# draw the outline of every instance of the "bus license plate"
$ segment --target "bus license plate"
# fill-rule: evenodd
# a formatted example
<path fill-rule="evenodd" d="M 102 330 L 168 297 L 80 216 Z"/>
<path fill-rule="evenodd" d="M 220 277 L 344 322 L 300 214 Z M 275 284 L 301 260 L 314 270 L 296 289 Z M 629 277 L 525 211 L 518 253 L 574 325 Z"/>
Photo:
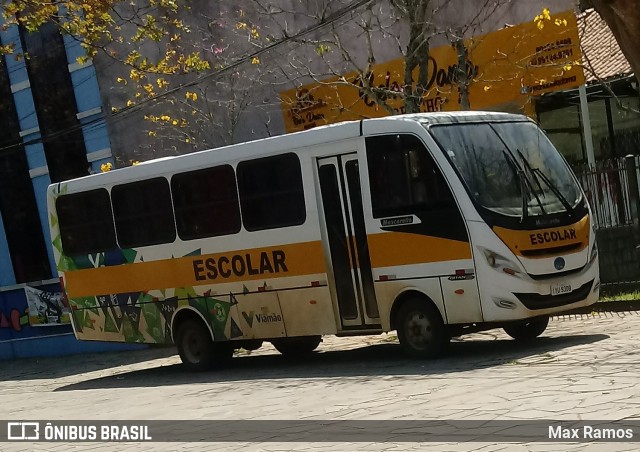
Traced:
<path fill-rule="evenodd" d="M 551 295 L 554 296 L 568 293 L 572 292 L 571 285 L 567 284 L 559 284 L 557 285 L 552 285 L 551 288 Z"/>

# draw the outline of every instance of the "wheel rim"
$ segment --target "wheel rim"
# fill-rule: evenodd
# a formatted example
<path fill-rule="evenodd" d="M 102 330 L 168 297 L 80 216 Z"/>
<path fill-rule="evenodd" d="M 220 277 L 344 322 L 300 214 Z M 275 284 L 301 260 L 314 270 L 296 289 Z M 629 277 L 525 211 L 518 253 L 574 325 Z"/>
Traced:
<path fill-rule="evenodd" d="M 182 341 L 184 354 L 187 361 L 191 363 L 196 364 L 200 363 L 202 356 L 204 352 L 204 344 L 200 337 L 195 331 L 190 330 L 186 332 L 184 336 Z"/>
<path fill-rule="evenodd" d="M 406 337 L 407 341 L 414 349 L 423 350 L 427 348 L 432 341 L 434 335 L 433 330 L 433 326 L 428 317 L 425 313 L 418 311 L 413 311 L 407 318 L 405 332 L 406 330 Z"/>

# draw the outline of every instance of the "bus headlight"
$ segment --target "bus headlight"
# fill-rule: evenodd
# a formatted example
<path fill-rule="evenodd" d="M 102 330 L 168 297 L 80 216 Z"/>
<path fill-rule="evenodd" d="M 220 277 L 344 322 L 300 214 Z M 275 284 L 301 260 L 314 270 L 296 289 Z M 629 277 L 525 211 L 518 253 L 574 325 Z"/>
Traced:
<path fill-rule="evenodd" d="M 521 272 L 518 267 L 514 262 L 509 259 L 502 256 L 490 250 L 484 249 L 483 252 L 488 264 L 493 268 L 499 271 L 501 271 L 512 276 L 521 276 Z"/>

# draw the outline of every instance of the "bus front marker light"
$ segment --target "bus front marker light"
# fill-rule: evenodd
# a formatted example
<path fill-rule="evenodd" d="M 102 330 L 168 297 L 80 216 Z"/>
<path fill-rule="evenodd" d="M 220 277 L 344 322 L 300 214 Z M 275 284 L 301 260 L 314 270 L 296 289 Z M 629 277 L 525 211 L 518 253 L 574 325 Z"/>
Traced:
<path fill-rule="evenodd" d="M 495 305 L 501 308 L 510 309 L 515 309 L 517 306 L 515 302 L 507 300 L 499 299 L 493 299 Z"/>

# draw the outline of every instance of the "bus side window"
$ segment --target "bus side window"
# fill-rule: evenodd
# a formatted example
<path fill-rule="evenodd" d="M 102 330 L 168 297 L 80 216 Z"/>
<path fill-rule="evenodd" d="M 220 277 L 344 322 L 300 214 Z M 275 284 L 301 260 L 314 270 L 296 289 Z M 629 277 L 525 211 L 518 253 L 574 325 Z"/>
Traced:
<path fill-rule="evenodd" d="M 371 137 L 366 138 L 367 153 L 372 200 L 373 214 L 374 218 L 379 218 L 433 211 L 441 211 L 455 206 L 451 192 L 433 159 L 419 139 L 412 135 L 397 134 Z"/>
<path fill-rule="evenodd" d="M 117 248 L 109 193 L 105 188 L 59 196 L 56 201 L 56 210 L 58 217 L 63 253 L 68 256 L 91 254 Z"/>
<path fill-rule="evenodd" d="M 171 185 L 175 211 L 176 223 L 179 237 L 183 240 L 188 240 L 232 234 L 240 232 L 241 226 L 240 210 L 234 169 L 228 164 L 214 167 L 176 174 L 171 178 Z"/>
<path fill-rule="evenodd" d="M 280 228 L 304 224 L 306 217 L 306 211 L 300 162 L 296 154 L 289 153 L 275 156 L 243 161 L 239 163 L 236 169 L 243 224 L 246 230 L 253 231 Z"/>
<path fill-rule="evenodd" d="M 121 248 L 132 248 L 174 242 L 176 235 L 174 217 L 168 180 L 162 177 L 113 186 L 111 193 L 118 242 Z"/>

